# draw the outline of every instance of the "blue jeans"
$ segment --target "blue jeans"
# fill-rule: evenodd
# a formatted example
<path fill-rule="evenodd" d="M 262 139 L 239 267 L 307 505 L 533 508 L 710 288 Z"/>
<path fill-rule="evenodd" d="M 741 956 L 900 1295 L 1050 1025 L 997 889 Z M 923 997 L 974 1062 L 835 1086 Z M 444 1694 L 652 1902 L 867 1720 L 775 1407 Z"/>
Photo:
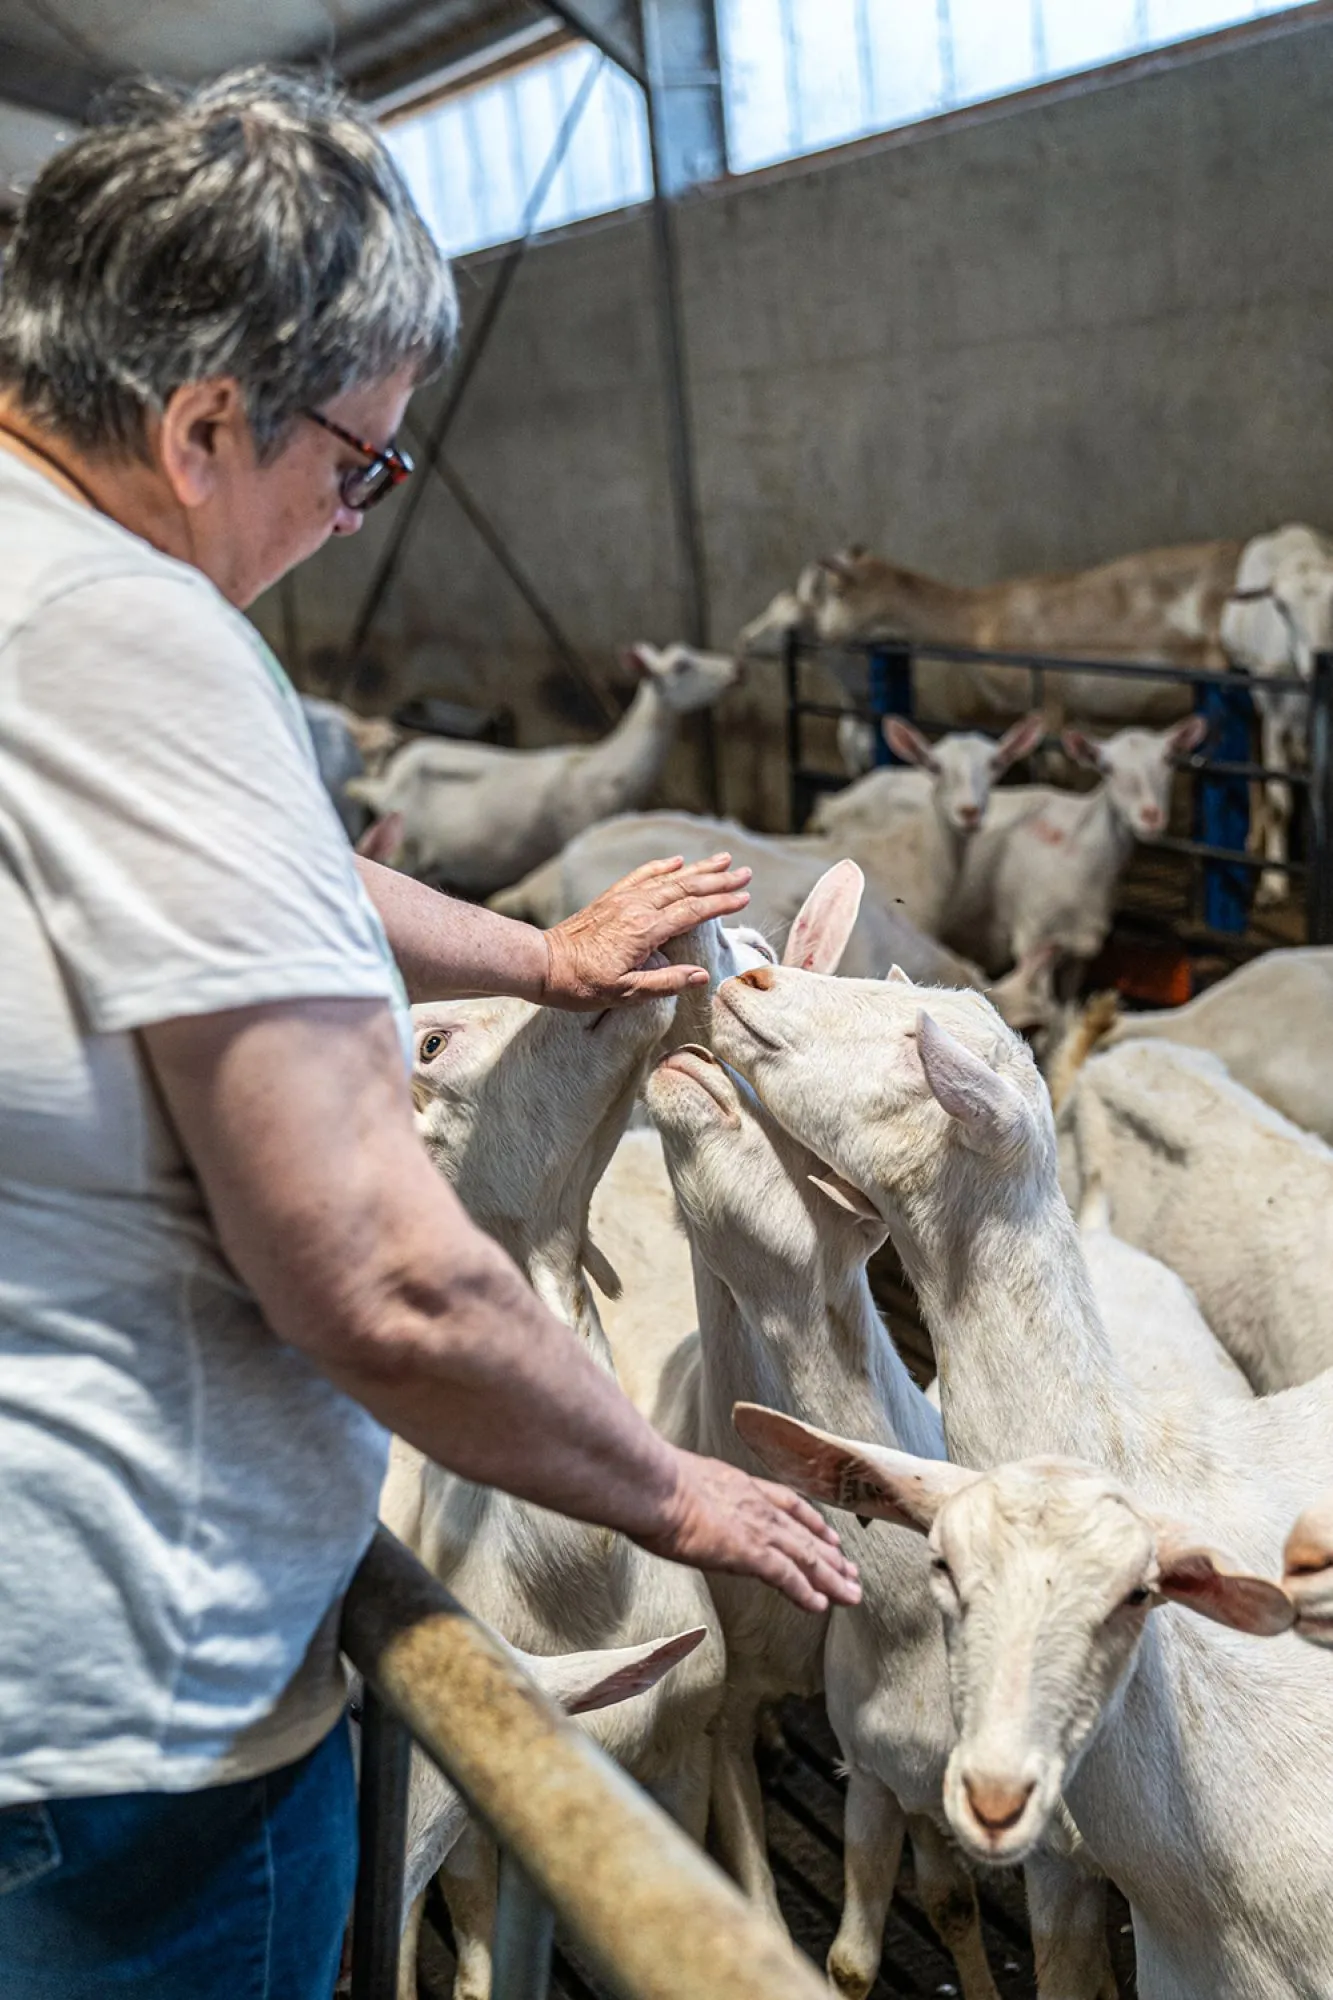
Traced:
<path fill-rule="evenodd" d="M 0 1809 L 0 1995 L 7 2000 L 331 2000 L 355 1878 L 357 1847 L 354 1771 L 345 1720 L 305 1759 L 260 1778 L 183 1794 L 153 1793 L 66 1799 Z"/>

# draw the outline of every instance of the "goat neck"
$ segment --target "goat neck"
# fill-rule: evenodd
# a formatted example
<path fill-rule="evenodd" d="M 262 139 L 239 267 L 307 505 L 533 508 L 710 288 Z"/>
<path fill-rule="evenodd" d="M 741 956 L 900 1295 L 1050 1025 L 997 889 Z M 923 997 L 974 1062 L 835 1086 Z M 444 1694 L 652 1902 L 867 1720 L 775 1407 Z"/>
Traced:
<path fill-rule="evenodd" d="M 1137 1394 L 1120 1367 L 1098 1312 L 1074 1222 L 1055 1177 L 1053 1160 L 1030 1173 L 1018 1162 L 1010 1175 L 981 1189 L 971 1184 L 973 1161 L 960 1145 L 939 1184 L 927 1193 L 907 1191 L 888 1210 L 891 1237 L 921 1302 L 938 1363 L 941 1405 L 951 1454 L 964 1463 L 982 1465 L 1048 1451 L 1057 1429 L 1063 1450 L 1100 1463 L 1123 1464 L 1141 1416 Z"/>
<path fill-rule="evenodd" d="M 595 817 L 636 808 L 652 795 L 662 774 L 676 730 L 676 721 L 651 674 L 641 682 L 626 712 L 612 730 L 583 754 L 578 765 L 578 785 L 590 799 L 606 798 L 605 811 L 600 806 Z"/>

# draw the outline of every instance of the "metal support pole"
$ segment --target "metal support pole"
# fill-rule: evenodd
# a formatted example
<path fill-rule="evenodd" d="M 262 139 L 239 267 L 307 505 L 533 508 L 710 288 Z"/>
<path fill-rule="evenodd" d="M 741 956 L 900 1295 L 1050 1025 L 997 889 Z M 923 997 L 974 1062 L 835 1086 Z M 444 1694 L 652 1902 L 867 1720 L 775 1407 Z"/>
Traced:
<path fill-rule="evenodd" d="M 402 1925 L 407 1814 L 411 1751 L 411 1735 L 366 1686 L 363 1698 L 358 1812 L 359 1862 L 354 1901 L 351 1985 L 351 2000 L 396 2000 Z"/>
<path fill-rule="evenodd" d="M 1250 814 L 1250 787 L 1245 779 L 1211 780 L 1195 785 L 1193 816 L 1195 838 L 1206 844 L 1243 853 L 1247 844 Z M 1212 755 L 1222 762 L 1244 763 L 1250 754 L 1254 707 L 1249 692 L 1239 679 L 1236 688 L 1209 684 L 1196 690 L 1197 709 L 1210 722 Z M 1210 859 L 1203 864 L 1203 922 L 1213 930 L 1242 935 L 1248 925 L 1249 885 L 1246 870 Z"/>
<path fill-rule="evenodd" d="M 1309 722 L 1310 802 L 1307 902 L 1308 943 L 1322 945 L 1333 943 L 1333 653 L 1321 652 L 1315 655 Z"/>
<path fill-rule="evenodd" d="M 514 1855 L 502 1850 L 499 1867 L 499 1884 L 493 1944 L 492 2000 L 546 2000 L 549 1986 L 554 1934 L 554 1913 Z"/>
<path fill-rule="evenodd" d="M 906 642 L 892 642 L 875 648 L 869 656 L 869 704 L 876 723 L 874 754 L 877 768 L 901 762 L 886 740 L 882 725 L 884 720 L 893 716 L 911 717 L 913 708 L 912 689 L 912 649 Z"/>

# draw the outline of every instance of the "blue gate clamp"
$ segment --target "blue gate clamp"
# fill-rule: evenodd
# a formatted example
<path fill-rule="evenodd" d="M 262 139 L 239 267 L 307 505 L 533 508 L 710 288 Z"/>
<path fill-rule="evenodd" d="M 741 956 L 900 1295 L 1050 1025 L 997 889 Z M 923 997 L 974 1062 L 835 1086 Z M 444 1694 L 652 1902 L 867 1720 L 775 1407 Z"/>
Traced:
<path fill-rule="evenodd" d="M 1206 844 L 1244 853 L 1250 825 L 1250 782 L 1242 777 L 1196 778 L 1194 798 L 1195 837 Z M 1210 723 L 1212 756 L 1222 763 L 1248 763 L 1251 758 L 1253 707 L 1249 691 L 1237 675 L 1237 685 L 1205 684 L 1197 689 L 1196 708 Z M 1203 863 L 1203 920 L 1211 929 L 1232 934 L 1244 933 L 1247 927 L 1251 882 L 1247 869 L 1210 858 Z"/>

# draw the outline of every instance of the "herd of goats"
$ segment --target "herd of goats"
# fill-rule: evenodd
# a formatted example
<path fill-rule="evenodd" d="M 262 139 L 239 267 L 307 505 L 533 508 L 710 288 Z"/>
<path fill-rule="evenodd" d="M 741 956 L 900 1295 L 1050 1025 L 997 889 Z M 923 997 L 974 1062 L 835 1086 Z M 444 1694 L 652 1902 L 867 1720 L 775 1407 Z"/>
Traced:
<path fill-rule="evenodd" d="M 639 646 L 642 682 L 623 724 L 599 745 L 526 752 L 420 738 L 342 787 L 329 740 L 354 728 L 367 763 L 387 749 L 352 718 L 310 703 L 312 727 L 344 806 L 372 806 L 369 851 L 546 925 L 649 857 L 728 850 L 756 871 L 744 924 L 702 926 L 670 950 L 709 969 L 710 987 L 594 1018 L 494 998 L 417 1007 L 413 1093 L 422 1141 L 465 1205 L 657 1426 L 675 1441 L 779 1478 L 834 1511 L 862 1578 L 861 1604 L 814 1618 L 748 1580 L 700 1577 L 608 1534 L 467 1483 L 395 1444 L 383 1518 L 760 1904 L 779 1918 L 754 1753 L 771 1704 L 822 1692 L 846 1767 L 844 1908 L 827 1967 L 835 1991 L 858 2000 L 874 1985 L 905 1838 L 923 1907 L 954 1959 L 965 2000 L 994 2000 L 972 1866 L 1023 1867 L 1040 2000 L 1117 2000 L 1106 1935 L 1106 1882 L 1129 1900 L 1143 2000 L 1312 2000 L 1333 1995 L 1333 1734 L 1333 1379 L 1333 949 L 1272 950 L 1178 1009 L 1123 1015 L 1106 996 L 1057 1004 L 1052 974 L 1097 956 L 1132 842 L 1167 826 L 1174 760 L 1197 750 L 1203 728 L 1176 687 L 1070 676 L 1039 715 L 1014 714 L 1006 671 L 959 662 L 916 690 L 916 714 L 958 724 L 934 740 L 901 718 L 885 725 L 899 759 L 826 800 L 807 834 L 777 840 L 686 814 L 644 812 L 678 714 L 721 698 L 736 673 L 730 657 Z M 751 643 L 795 620 L 830 642 L 897 632 L 943 644 L 1111 653 L 1209 664 L 1233 613 L 1227 656 L 1261 676 L 1306 672 L 1333 614 L 1333 543 L 1290 528 L 1255 542 L 1159 552 L 1084 574 L 951 594 L 959 622 L 946 629 L 944 587 L 854 552 L 814 567 L 750 629 Z M 443 1776 L 415 1762 L 403 1924 L 413 1946 L 426 1887 L 438 1873 L 457 1941 L 456 2000 L 488 2000 L 497 1857 Z M 927 1390 L 909 1372 L 873 1299 L 866 1264 L 889 1238 L 914 1289 L 939 1373 Z M 1065 757 L 1096 770 L 1090 791 L 997 782 L 1057 728 Z M 934 626 L 905 630 L 911 594 L 933 601 Z M 1273 697 L 1292 742 L 1304 724 L 1285 696 Z"/>

